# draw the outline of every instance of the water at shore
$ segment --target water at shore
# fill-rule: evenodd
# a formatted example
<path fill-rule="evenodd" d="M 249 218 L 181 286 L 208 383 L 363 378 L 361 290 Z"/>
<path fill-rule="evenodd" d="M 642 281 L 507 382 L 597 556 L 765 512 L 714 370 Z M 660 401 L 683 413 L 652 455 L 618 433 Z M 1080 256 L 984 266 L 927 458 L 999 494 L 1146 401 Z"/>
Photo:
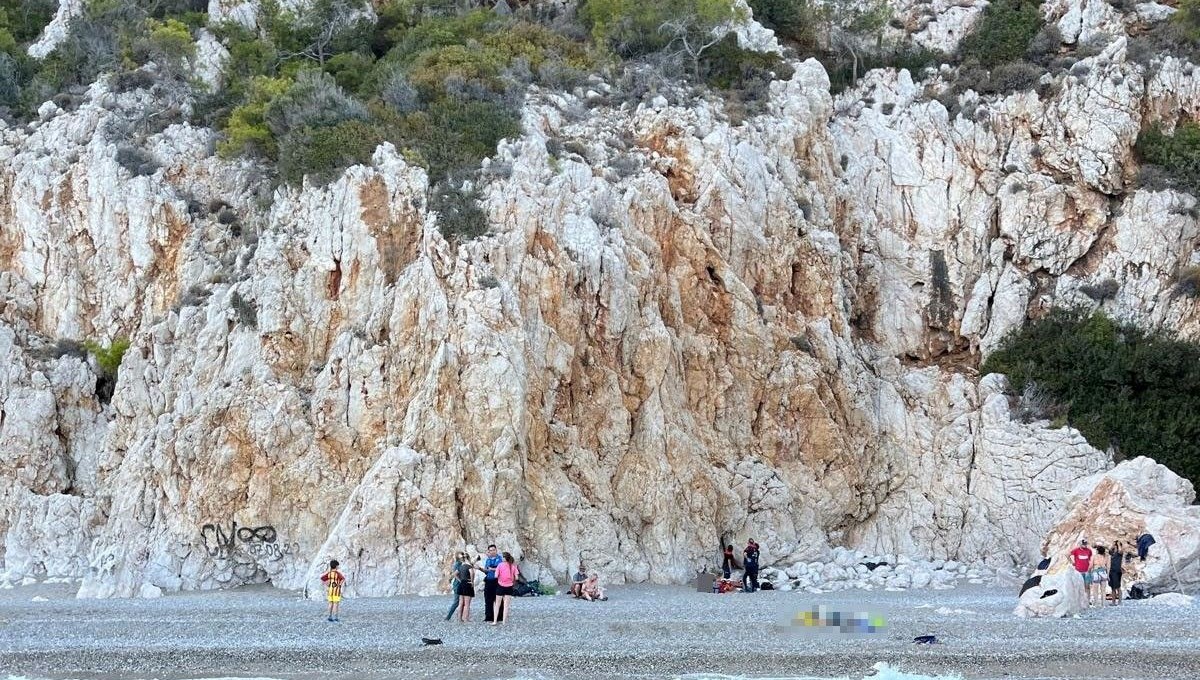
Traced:
<path fill-rule="evenodd" d="M 221 677 L 315 680 L 425 678 L 460 680 L 683 678 L 689 680 L 800 678 L 871 680 L 1102 678 L 1133 680 L 1200 678 L 1200 607 L 1168 607 L 1135 601 L 1065 620 L 1020 620 L 1011 614 L 1016 599 L 1008 587 L 971 586 L 945 591 L 802 593 L 791 592 L 715 595 L 680 587 L 612 587 L 608 603 L 589 603 L 562 597 L 517 599 L 512 623 L 499 627 L 444 622 L 448 597 L 405 597 L 346 600 L 340 624 L 325 622 L 322 603 L 303 599 L 299 594 L 265 588 L 169 595 L 155 600 L 76 600 L 68 585 L 39 585 L 0 592 L 0 678 L 10 675 L 37 680 L 186 680 Z M 861 612 L 884 617 L 887 627 L 872 634 L 806 634 L 790 623 L 797 612 L 823 604 L 828 610 Z M 914 645 L 913 636 L 937 634 L 940 645 Z M 443 645 L 423 646 L 421 637 L 441 638 Z M 482 619 L 482 601 L 475 601 L 474 619 Z"/>

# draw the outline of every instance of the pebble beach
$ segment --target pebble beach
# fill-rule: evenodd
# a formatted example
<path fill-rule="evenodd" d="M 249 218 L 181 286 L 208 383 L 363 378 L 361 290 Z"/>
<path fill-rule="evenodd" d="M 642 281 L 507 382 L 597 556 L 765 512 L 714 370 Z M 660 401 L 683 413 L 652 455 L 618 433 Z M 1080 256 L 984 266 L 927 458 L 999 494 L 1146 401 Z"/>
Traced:
<path fill-rule="evenodd" d="M 1062 620 L 1024 620 L 1011 615 L 1016 595 L 1007 587 L 968 585 L 948 590 L 737 593 L 717 596 L 685 587 L 635 586 L 610 588 L 608 602 L 588 603 L 560 595 L 518 599 L 511 623 L 495 627 L 482 623 L 482 599 L 470 625 L 443 621 L 449 597 L 405 597 L 346 600 L 339 624 L 325 621 L 323 603 L 268 587 L 170 595 L 150 600 L 77 600 L 69 584 L 41 584 L 0 591 L 0 677 L 173 680 L 208 677 L 319 678 L 445 678 L 450 679 L 748 677 L 879 678 L 877 664 L 887 664 L 883 677 L 1186 679 L 1200 677 L 1200 606 L 1132 601 Z M 796 612 L 823 605 L 830 611 L 860 612 L 883 617 L 887 627 L 876 633 L 850 635 L 792 625 Z M 938 645 L 916 645 L 911 641 L 917 635 L 937 635 Z M 440 638 L 444 644 L 425 647 L 421 637 Z"/>

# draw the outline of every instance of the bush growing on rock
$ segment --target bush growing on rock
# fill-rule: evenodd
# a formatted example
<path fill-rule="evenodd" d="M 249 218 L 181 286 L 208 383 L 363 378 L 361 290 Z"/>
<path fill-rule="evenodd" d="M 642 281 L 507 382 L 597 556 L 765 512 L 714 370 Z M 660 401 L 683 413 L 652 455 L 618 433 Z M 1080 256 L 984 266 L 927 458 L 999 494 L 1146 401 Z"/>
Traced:
<path fill-rule="evenodd" d="M 580 11 L 585 23 L 597 43 L 605 46 L 624 58 L 637 57 L 660 51 L 673 46 L 693 62 L 697 61 L 706 47 L 713 43 L 715 29 L 738 18 L 740 14 L 732 0 L 660 0 L 656 2 L 645 2 L 641 0 L 586 0 Z"/>
<path fill-rule="evenodd" d="M 337 84 L 332 76 L 321 71 L 312 69 L 299 72 L 295 79 L 285 91 L 275 94 L 263 111 L 263 117 L 268 129 L 278 140 L 291 132 L 304 128 L 332 127 L 351 120 L 363 121 L 369 118 L 366 107 L 346 94 Z"/>
<path fill-rule="evenodd" d="M 15 44 L 25 44 L 37 40 L 45 27 L 53 18 L 58 8 L 58 2 L 54 0 L 0 0 L 0 30 L 7 34 Z"/>
<path fill-rule="evenodd" d="M 1168 182 L 1179 189 L 1200 195 L 1200 125 L 1192 122 L 1186 122 L 1176 128 L 1173 135 L 1164 134 L 1160 126 L 1156 125 L 1140 133 L 1135 148 L 1141 161 L 1161 168 Z"/>
<path fill-rule="evenodd" d="M 274 135 L 267 122 L 266 113 L 274 98 L 287 92 L 292 83 L 289 79 L 260 76 L 253 79 L 249 86 L 245 101 L 232 111 L 223 129 L 225 137 L 218 146 L 218 151 L 222 156 L 229 157 L 244 154 L 260 155 L 269 158 L 275 158 L 278 153 L 278 145 Z"/>
<path fill-rule="evenodd" d="M 1044 24 L 1039 3 L 1032 0 L 999 0 L 988 5 L 976 29 L 960 43 L 959 56 L 964 61 L 974 61 L 985 67 L 993 67 L 1023 59 Z"/>
<path fill-rule="evenodd" d="M 1079 290 L 1092 299 L 1103 304 L 1104 300 L 1113 299 L 1119 290 L 1119 284 L 1114 278 L 1108 278 L 1096 284 L 1090 284 L 1081 286 Z"/>
<path fill-rule="evenodd" d="M 253 303 L 247 300 L 238 292 L 234 291 L 231 295 L 230 302 L 239 322 L 239 323 L 257 331 L 257 310 Z"/>
<path fill-rule="evenodd" d="M 748 0 L 748 4 L 751 8 L 755 19 L 775 32 L 779 38 L 795 43 L 802 49 L 815 49 L 817 45 L 816 29 L 819 22 L 817 12 L 807 0 Z"/>
<path fill-rule="evenodd" d="M 1200 345 L 1114 321 L 1102 313 L 1087 314 L 1078 310 L 1058 310 L 1013 332 L 985 362 L 981 371 L 1007 374 L 1011 388 L 1019 394 L 1030 384 L 1036 384 L 1053 402 L 1067 407 L 1066 421 L 1081 432 L 1093 446 L 1103 449 L 1113 447 L 1121 458 L 1147 455 L 1196 483 L 1200 481 Z"/>
<path fill-rule="evenodd" d="M 443 236 L 451 240 L 469 240 L 487 233 L 488 220 L 479 206 L 475 192 L 442 183 L 431 188 L 430 209 L 438 215 L 438 227 Z"/>
<path fill-rule="evenodd" d="M 384 140 L 378 128 L 363 120 L 348 120 L 331 126 L 306 127 L 290 132 L 279 143 L 279 171 L 282 178 L 291 184 L 300 184 L 307 175 L 318 183 L 325 183 L 335 178 L 342 170 L 353 165 L 367 163 L 376 147 Z"/>
<path fill-rule="evenodd" d="M 96 395 L 101 402 L 107 404 L 111 400 L 118 377 L 119 369 L 124 355 L 130 346 L 129 340 L 125 338 L 116 338 L 106 347 L 94 341 L 86 341 L 82 344 L 92 355 L 95 359 L 100 372 L 96 385 Z"/>

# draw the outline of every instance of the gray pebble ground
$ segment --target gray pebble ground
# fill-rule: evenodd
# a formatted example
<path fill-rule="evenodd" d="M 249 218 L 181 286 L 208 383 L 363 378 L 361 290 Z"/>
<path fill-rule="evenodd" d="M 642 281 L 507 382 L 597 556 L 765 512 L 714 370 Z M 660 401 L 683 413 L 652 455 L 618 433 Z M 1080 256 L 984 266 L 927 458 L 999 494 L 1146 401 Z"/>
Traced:
<path fill-rule="evenodd" d="M 0 679 L 9 674 L 38 678 L 190 678 L 222 676 L 263 676 L 275 678 L 582 678 L 659 678 L 711 673 L 764 677 L 829 676 L 861 678 L 879 661 L 915 674 L 959 674 L 964 678 L 1145 678 L 1200 679 L 1200 605 L 1179 609 L 1139 602 L 1087 612 L 1077 619 L 1024 621 L 1010 614 L 1016 599 L 1010 589 L 973 586 L 944 591 L 804 593 L 789 592 L 713 595 L 682 587 L 615 587 L 605 603 L 589 603 L 560 596 L 517 599 L 512 622 L 502 627 L 442 622 L 449 596 L 346 600 L 340 624 L 325 622 L 323 603 L 268 588 L 246 588 L 235 591 L 169 595 L 157 600 L 76 601 L 68 585 L 37 585 L 0 592 Z M 798 610 L 819 604 L 841 611 L 862 611 L 884 615 L 889 626 L 881 633 L 854 636 L 802 634 L 787 623 Z M 913 636 L 935 633 L 943 642 L 935 646 L 914 646 Z M 421 636 L 443 638 L 442 646 L 423 647 Z M 474 618 L 482 619 L 482 598 L 475 599 Z M 937 613 L 938 607 L 966 612 Z"/>

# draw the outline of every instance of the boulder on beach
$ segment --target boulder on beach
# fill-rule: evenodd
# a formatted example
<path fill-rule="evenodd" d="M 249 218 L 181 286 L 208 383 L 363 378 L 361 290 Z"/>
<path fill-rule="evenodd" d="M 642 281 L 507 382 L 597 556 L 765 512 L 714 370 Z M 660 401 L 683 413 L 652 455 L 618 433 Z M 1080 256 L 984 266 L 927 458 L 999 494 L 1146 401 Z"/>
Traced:
<path fill-rule="evenodd" d="M 1178 593 L 1165 593 L 1149 599 L 1149 603 L 1158 606 L 1181 607 L 1192 607 L 1194 602 L 1194 597 Z"/>
<path fill-rule="evenodd" d="M 1087 608 L 1088 600 L 1082 577 L 1073 567 L 1068 559 L 1064 558 L 1056 560 L 1052 559 L 1049 568 L 1044 571 L 1039 569 L 1027 583 L 1019 598 L 1014 614 L 1026 618 L 1059 618 L 1073 615 Z"/>
<path fill-rule="evenodd" d="M 1125 560 L 1123 586 L 1127 591 L 1133 583 L 1141 583 L 1145 592 L 1152 594 L 1181 590 L 1187 592 L 1200 590 L 1200 507 L 1191 505 L 1197 496 L 1192 484 L 1151 459 L 1140 457 L 1119 464 L 1110 471 L 1082 479 L 1068 496 L 1065 514 L 1052 528 L 1043 545 L 1044 554 L 1060 565 L 1067 564 L 1069 552 L 1085 537 L 1092 546 L 1110 546 L 1119 541 L 1125 554 L 1135 555 L 1138 537 L 1149 532 L 1155 539 L 1144 561 L 1135 557 Z"/>

